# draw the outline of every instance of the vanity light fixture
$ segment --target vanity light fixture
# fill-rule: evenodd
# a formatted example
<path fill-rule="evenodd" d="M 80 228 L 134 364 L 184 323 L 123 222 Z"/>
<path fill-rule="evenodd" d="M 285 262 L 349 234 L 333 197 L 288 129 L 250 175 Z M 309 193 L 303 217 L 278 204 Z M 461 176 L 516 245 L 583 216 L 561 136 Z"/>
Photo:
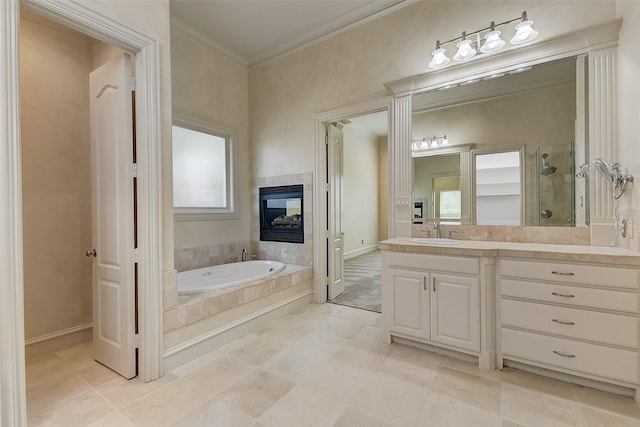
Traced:
<path fill-rule="evenodd" d="M 445 49 L 440 47 L 440 41 L 436 41 L 436 49 L 432 53 L 433 57 L 429 64 L 429 67 L 434 68 L 440 68 L 445 66 L 451 61 L 445 54 Z"/>
<path fill-rule="evenodd" d="M 510 41 L 512 45 L 516 46 L 525 44 L 535 39 L 538 35 L 538 31 L 532 29 L 533 21 L 529 20 L 525 10 L 520 16 L 497 24 L 493 20 L 488 27 L 478 30 L 470 32 L 463 31 L 461 36 L 442 42 L 440 40 L 436 41 L 436 48 L 432 53 L 432 59 L 428 64 L 430 68 L 435 69 L 441 68 L 449 64 L 450 60 L 446 55 L 446 51 L 442 46 L 449 43 L 459 41 L 456 45 L 458 49 L 453 58 L 457 61 L 465 61 L 474 57 L 477 53 L 488 54 L 496 52 L 503 48 L 507 43 L 500 38 L 501 32 L 495 27 L 503 26 L 516 21 L 520 21 L 515 28 L 516 32 Z M 467 36 L 475 36 L 475 41 L 473 37 L 468 39 Z M 483 44 L 480 40 L 484 40 Z"/>
<path fill-rule="evenodd" d="M 464 61 L 470 59 L 476 55 L 477 51 L 472 45 L 472 41 L 466 39 L 466 32 L 462 31 L 462 40 L 457 44 L 458 50 L 456 54 L 454 55 L 454 59 L 458 61 Z"/>
<path fill-rule="evenodd" d="M 446 134 L 441 136 L 434 136 L 430 138 L 422 137 L 424 138 L 414 139 L 412 141 L 412 146 L 411 144 L 412 151 L 419 151 L 439 148 L 443 147 L 447 147 L 450 145 Z"/>

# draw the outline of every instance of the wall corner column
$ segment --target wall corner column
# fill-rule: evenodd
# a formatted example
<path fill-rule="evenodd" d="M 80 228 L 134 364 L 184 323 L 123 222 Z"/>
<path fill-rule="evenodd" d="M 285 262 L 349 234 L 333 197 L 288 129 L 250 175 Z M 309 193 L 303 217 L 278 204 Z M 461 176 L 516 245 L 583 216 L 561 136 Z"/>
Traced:
<path fill-rule="evenodd" d="M 591 244 L 598 246 L 607 246 L 616 239 L 615 224 L 616 209 L 613 197 L 612 187 L 600 174 L 593 165 L 594 159 L 600 158 L 609 163 L 620 161 L 618 147 L 618 116 L 617 93 L 618 89 L 617 60 L 617 46 L 590 51 L 588 57 L 589 89 L 588 93 L 589 101 L 588 132 L 589 162 L 591 166 L 590 193 L 590 212 Z"/>
<path fill-rule="evenodd" d="M 410 237 L 413 214 L 412 203 L 412 170 L 411 143 L 412 133 L 411 129 L 412 123 L 411 119 L 412 103 L 411 94 L 407 92 L 395 96 L 393 102 L 393 122 L 392 132 L 393 140 L 389 147 L 391 169 L 390 173 L 393 178 L 393 185 L 391 194 L 392 206 L 392 222 L 393 228 L 390 232 L 389 237 Z"/>

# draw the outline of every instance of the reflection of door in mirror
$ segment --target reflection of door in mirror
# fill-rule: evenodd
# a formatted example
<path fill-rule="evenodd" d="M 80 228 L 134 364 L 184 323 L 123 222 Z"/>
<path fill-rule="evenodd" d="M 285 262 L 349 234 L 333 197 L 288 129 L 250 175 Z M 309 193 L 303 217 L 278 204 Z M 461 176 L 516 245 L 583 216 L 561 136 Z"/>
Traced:
<path fill-rule="evenodd" d="M 521 150 L 481 154 L 474 152 L 475 176 L 476 225 L 510 225 L 517 226 L 522 225 L 522 208 Z"/>
<path fill-rule="evenodd" d="M 418 157 L 414 158 L 414 203 L 421 203 L 423 207 L 422 222 L 415 218 L 414 223 L 426 223 L 441 222 L 459 224 L 461 207 L 460 176 L 460 153 L 454 153 L 445 155 Z"/>

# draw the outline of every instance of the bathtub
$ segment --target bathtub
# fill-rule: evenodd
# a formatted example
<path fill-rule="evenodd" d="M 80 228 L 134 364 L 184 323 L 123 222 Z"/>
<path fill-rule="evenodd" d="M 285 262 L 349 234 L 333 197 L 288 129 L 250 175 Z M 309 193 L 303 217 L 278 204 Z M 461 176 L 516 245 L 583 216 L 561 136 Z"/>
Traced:
<path fill-rule="evenodd" d="M 285 268 L 285 265 L 276 261 L 267 261 L 258 260 L 254 261 L 239 262 L 208 267 L 181 272 L 177 274 L 178 291 L 178 295 L 185 295 L 215 290 L 250 282 L 265 278 L 281 271 Z"/>

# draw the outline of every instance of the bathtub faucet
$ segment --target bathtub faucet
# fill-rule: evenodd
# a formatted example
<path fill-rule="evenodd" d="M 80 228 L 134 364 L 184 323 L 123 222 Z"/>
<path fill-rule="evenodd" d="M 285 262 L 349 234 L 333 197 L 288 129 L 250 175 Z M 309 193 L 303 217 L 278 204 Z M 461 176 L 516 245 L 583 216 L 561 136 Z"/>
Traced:
<path fill-rule="evenodd" d="M 243 247 L 241 257 L 241 261 L 244 262 L 246 261 L 248 257 L 248 253 L 245 247 L 244 249 Z"/>

